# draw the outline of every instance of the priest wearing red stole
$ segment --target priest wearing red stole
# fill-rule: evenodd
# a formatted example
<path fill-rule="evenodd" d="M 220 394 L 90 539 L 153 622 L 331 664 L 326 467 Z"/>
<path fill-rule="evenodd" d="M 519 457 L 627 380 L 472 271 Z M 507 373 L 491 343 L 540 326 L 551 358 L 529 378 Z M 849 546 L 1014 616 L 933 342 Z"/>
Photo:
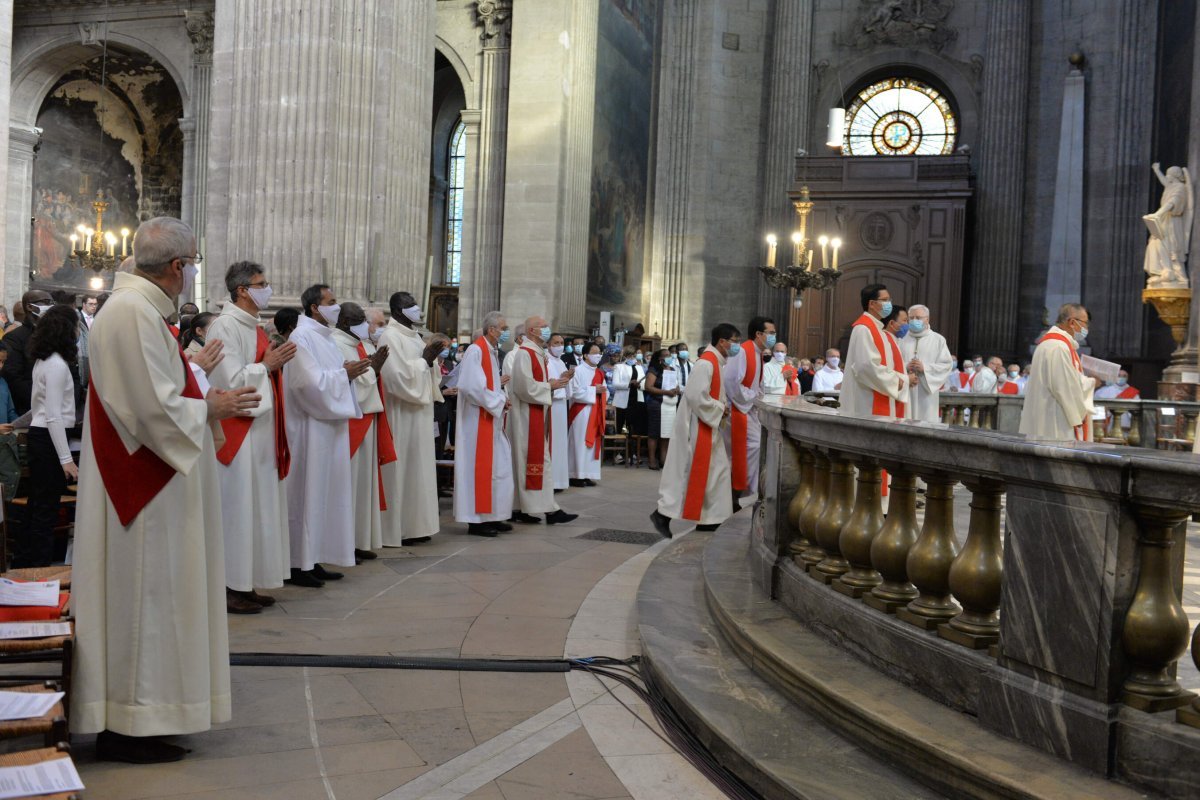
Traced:
<path fill-rule="evenodd" d="M 498 347 L 509 342 L 511 334 L 507 321 L 499 311 L 492 311 L 485 316 L 480 326 L 482 335 L 469 346 L 458 367 L 458 393 L 455 450 L 454 515 L 457 522 L 468 524 L 468 534 L 490 538 L 513 529 L 506 520 L 511 516 L 514 486 L 509 442 L 505 434 L 505 421 L 510 405 L 504 388 L 510 379 L 501 377 Z"/>
<path fill-rule="evenodd" d="M 601 468 L 607 397 L 605 381 L 600 365 L 603 356 L 600 345 L 590 342 L 579 346 L 577 353 L 579 360 L 570 384 L 568 416 L 570 483 L 572 487 L 594 487 L 601 478 Z"/>
<path fill-rule="evenodd" d="M 258 324 L 258 313 L 269 305 L 272 290 L 262 265 L 245 260 L 229 266 L 224 279 L 231 298 L 207 330 L 207 340 L 223 342 L 223 358 L 208 375 L 209 384 L 221 390 L 251 387 L 263 400 L 251 416 L 222 420 L 224 442 L 216 453 L 221 493 L 228 612 L 233 613 L 260 613 L 263 608 L 274 604 L 274 598 L 254 590 L 280 587 L 289 575 L 290 551 L 285 479 L 290 469 L 290 452 L 287 438 L 282 380 L 283 368 L 295 355 L 295 344 L 272 346 L 265 331 Z"/>
<path fill-rule="evenodd" d="M 892 301 L 885 285 L 871 284 L 861 289 L 860 298 L 864 313 L 853 323 L 845 367 L 845 375 L 840 396 L 840 413 L 847 416 L 868 418 L 901 419 L 905 416 L 905 404 L 908 399 L 910 380 L 897 340 L 884 328 L 883 320 L 892 314 Z"/>
<path fill-rule="evenodd" d="M 723 368 L 723 377 L 726 395 L 731 406 L 730 425 L 724 434 L 731 461 L 732 485 L 734 512 L 738 510 L 740 497 L 746 492 L 757 494 L 761 427 L 754 403 L 763 396 L 762 379 L 764 353 L 772 350 L 776 343 L 776 328 L 773 320 L 763 317 L 755 317 L 750 321 L 748 338 L 731 351 Z"/>
<path fill-rule="evenodd" d="M 91 374 L 80 467 L 72 600 L 77 623 L 70 723 L 74 733 L 97 733 L 98 758 L 146 763 L 180 760 L 187 750 L 157 737 L 203 731 L 231 717 L 231 705 L 220 494 L 212 422 L 253 413 L 261 399 L 253 387 L 211 391 L 204 398 L 167 324 L 183 286 L 194 279 L 198 254 L 192 229 L 178 220 L 160 217 L 143 222 L 134 236 L 135 272 L 116 274 L 113 293 L 90 331 L 89 357 Z"/>
<path fill-rule="evenodd" d="M 671 539 L 670 520 L 681 519 L 697 523 L 697 530 L 714 530 L 734 513 L 730 483 L 730 460 L 719 432 L 728 415 L 722 371 L 728 354 L 738 349 L 736 340 L 741 334 L 732 324 L 722 323 L 713 328 L 710 339 L 711 344 L 693 365 L 692 372 L 680 398 L 669 450 L 660 481 L 658 506 L 651 514 L 651 521 L 662 536 Z"/>
<path fill-rule="evenodd" d="M 1082 304 L 1067 303 L 1060 308 L 1056 323 L 1038 341 L 1034 354 L 1019 429 L 1029 440 L 1058 441 L 1092 441 L 1091 419 L 1094 412 L 1093 395 L 1098 381 L 1084 374 L 1078 348 L 1087 338 L 1090 314 Z"/>
<path fill-rule="evenodd" d="M 525 321 L 523 343 L 513 350 L 509 364 L 511 379 L 508 388 L 512 406 L 508 421 L 508 428 L 513 456 L 515 495 L 513 521 L 525 524 L 535 524 L 541 521 L 535 514 L 545 514 L 547 524 L 567 523 L 578 517 L 560 510 L 554 496 L 550 434 L 552 429 L 551 410 L 554 391 L 565 388 L 571 381 L 568 377 L 550 378 L 547 356 L 543 348 L 550 338 L 552 330 L 542 317 L 531 317 Z"/>

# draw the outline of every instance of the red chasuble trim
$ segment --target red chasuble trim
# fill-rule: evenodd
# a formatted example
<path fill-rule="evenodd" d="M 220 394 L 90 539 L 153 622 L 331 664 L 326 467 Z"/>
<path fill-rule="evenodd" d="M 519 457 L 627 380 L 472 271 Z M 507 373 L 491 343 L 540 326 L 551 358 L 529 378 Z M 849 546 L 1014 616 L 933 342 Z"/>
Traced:
<path fill-rule="evenodd" d="M 748 414 L 741 411 L 734 404 L 731 415 L 732 471 L 732 486 L 734 490 L 743 491 L 749 488 L 748 441 Z M 758 353 L 753 341 L 745 341 L 740 344 L 746 366 L 741 383 L 746 388 L 751 388 L 757 381 L 760 368 Z"/>
<path fill-rule="evenodd" d="M 492 488 L 494 419 L 488 411 L 480 407 L 476 439 L 474 474 L 475 506 L 476 514 L 492 514 Z M 494 391 L 492 360 L 489 343 L 485 337 L 480 337 L 474 344 L 481 350 L 481 365 L 486 381 L 486 388 L 490 391 Z"/>
<path fill-rule="evenodd" d="M 285 479 L 290 470 L 290 450 L 287 439 L 282 374 L 282 370 L 276 370 L 268 375 L 275 409 L 275 448 L 277 473 L 280 480 Z M 217 453 L 217 461 L 225 466 L 230 465 L 238 453 L 255 419 L 248 417 L 234 417 L 220 422 L 225 438 L 225 443 Z M 257 337 L 255 363 L 261 363 L 266 353 L 270 348 L 270 340 L 264 330 L 256 327 Z"/>
<path fill-rule="evenodd" d="M 697 433 L 684 501 L 682 515 L 685 520 L 698 521 L 702 513 L 710 467 L 714 433 L 714 429 L 698 419 Z M 710 350 L 706 350 L 699 359 L 710 362 L 713 368 L 713 374 L 710 385 L 710 398 L 720 401 L 721 371 L 717 356 Z"/>
<path fill-rule="evenodd" d="M 1080 359 L 1071 340 L 1061 334 L 1053 332 L 1048 332 L 1037 340 L 1036 344 L 1040 344 L 1049 339 L 1062 342 L 1067 347 L 1073 366 L 1081 375 L 1083 372 Z M 1082 422 L 1073 426 L 1076 441 L 1091 441 L 1092 430 L 1086 418 Z"/>
<path fill-rule="evenodd" d="M 88 410 L 93 451 L 105 489 L 122 525 L 127 527 L 160 492 L 175 475 L 177 471 L 145 445 L 129 454 L 102 404 L 94 377 L 89 383 Z M 185 382 L 181 395 L 187 398 L 203 401 L 203 396 L 182 349 L 177 345 L 185 376 Z"/>
<path fill-rule="evenodd" d="M 1002 384 L 998 390 L 997 390 L 999 394 L 1011 395 L 1015 395 L 1019 394 L 1019 385 L 1014 381 L 1009 381 Z"/>
<path fill-rule="evenodd" d="M 525 489 L 533 491 L 542 490 L 545 470 L 546 443 L 545 406 L 537 405 L 529 405 L 529 427 L 527 445 L 525 480 Z M 522 347 L 530 356 L 532 376 L 537 383 L 545 382 L 545 372 L 541 360 L 535 351 L 527 347 Z"/>
<path fill-rule="evenodd" d="M 386 411 L 386 397 L 381 380 L 377 385 L 377 390 L 384 407 L 384 411 L 365 414 L 360 419 L 348 419 L 351 459 L 361 446 L 372 424 L 375 424 L 377 447 L 377 465 L 376 469 L 380 495 L 380 510 L 388 510 L 384 483 L 380 466 L 396 461 L 398 457 L 395 451 L 394 441 Z M 358 342 L 357 353 L 360 359 L 369 358 L 364 343 Z"/>
<path fill-rule="evenodd" d="M 903 360 L 897 343 L 889 332 L 886 336 L 886 349 L 884 335 L 870 315 L 864 313 L 851 327 L 865 327 L 871 335 L 875 348 L 880 354 L 882 364 L 886 367 L 890 366 L 900 379 L 907 375 L 903 368 Z M 873 391 L 872 415 L 876 416 L 893 417 L 892 404 L 895 403 L 895 418 L 902 418 L 905 412 L 905 404 L 898 400 L 893 401 L 889 395 Z M 889 352 L 891 357 L 889 362 Z"/>
<path fill-rule="evenodd" d="M 782 368 L 782 370 L 785 381 L 785 396 L 797 396 L 801 394 L 796 368 L 789 365 Z"/>
<path fill-rule="evenodd" d="M 569 406 L 568 413 L 568 427 L 572 425 L 577 416 L 585 409 L 592 408 L 589 418 L 585 435 L 585 444 L 588 448 L 592 448 L 594 457 L 598 459 L 602 458 L 602 451 L 606 412 L 607 395 L 606 391 L 600 391 L 594 405 L 583 403 L 574 403 Z M 591 386 L 604 386 L 604 374 L 597 365 L 592 381 Z M 598 408 L 599 414 L 595 413 Z"/>
<path fill-rule="evenodd" d="M 1131 386 L 1127 386 L 1122 392 L 1117 395 L 1117 399 L 1136 399 L 1140 397 L 1140 391 Z"/>

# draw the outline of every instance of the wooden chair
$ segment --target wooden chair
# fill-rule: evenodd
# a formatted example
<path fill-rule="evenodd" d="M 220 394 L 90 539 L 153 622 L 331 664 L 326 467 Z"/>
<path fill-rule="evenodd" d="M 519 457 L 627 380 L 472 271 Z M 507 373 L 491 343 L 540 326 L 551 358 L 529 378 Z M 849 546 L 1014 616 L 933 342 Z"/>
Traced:
<path fill-rule="evenodd" d="M 617 430 L 615 419 L 615 408 L 610 406 L 606 409 L 605 422 L 605 432 L 602 449 L 602 460 L 608 458 L 615 462 L 616 455 L 624 453 L 628 459 L 628 435 L 622 431 Z"/>
<path fill-rule="evenodd" d="M 41 735 L 46 747 L 52 747 L 57 743 L 70 741 L 64 705 L 60 700 L 46 714 L 40 717 L 21 720 L 0 721 L 0 739 L 13 739 Z M 5 687 L 5 691 L 33 693 L 48 693 L 63 691 L 55 681 L 47 681 L 41 684 L 35 684 Z"/>
<path fill-rule="evenodd" d="M 60 742 L 56 746 L 33 750 L 0 755 L 0 767 L 31 766 L 63 758 L 69 758 L 70 747 L 66 742 Z M 39 795 L 36 800 L 80 800 L 80 794 L 73 792 L 48 795 Z"/>
<path fill-rule="evenodd" d="M 15 665 L 52 665 L 44 668 L 36 667 L 16 673 L 0 672 L 0 686 L 8 686 L 36 681 L 53 681 L 58 683 L 67 694 L 64 703 L 68 711 L 73 663 L 74 619 L 65 618 L 59 621 L 71 622 L 71 633 L 67 635 L 34 639 L 12 639 L 0 640 L 0 667 Z M 69 589 L 71 582 L 71 566 L 59 566 L 10 570 L 0 574 L 1 577 L 23 580 L 59 580 L 61 590 Z"/>

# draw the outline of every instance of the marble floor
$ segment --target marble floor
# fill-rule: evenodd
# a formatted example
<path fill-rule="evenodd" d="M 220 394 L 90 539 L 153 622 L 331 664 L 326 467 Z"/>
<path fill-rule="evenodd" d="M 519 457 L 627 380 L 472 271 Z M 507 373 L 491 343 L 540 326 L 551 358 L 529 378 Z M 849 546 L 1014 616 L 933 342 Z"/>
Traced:
<path fill-rule="evenodd" d="M 90 797 L 114 800 L 145 798 L 336 800 L 415 800 L 419 798 L 512 800 L 613 798 L 706 800 L 723 796 L 664 740 L 647 707 L 628 689 L 581 672 L 529 674 L 304 667 L 233 667 L 234 719 L 213 731 L 178 739 L 194 752 L 179 764 L 142 767 L 95 762 L 89 737 L 78 737 L 73 749 Z M 523 526 L 495 540 L 470 537 L 443 512 L 444 531 L 428 544 L 385 550 L 379 559 L 348 570 L 346 578 L 317 591 L 287 587 L 274 593 L 280 603 L 260 615 L 229 617 L 232 652 L 498 657 L 629 656 L 638 652 L 634 606 L 637 586 L 650 561 L 667 544 L 629 544 L 581 537 L 596 529 L 652 532 L 647 516 L 656 496 L 658 473 L 613 466 L 596 489 L 573 489 L 559 496 L 561 505 L 581 518 L 567 526 Z M 1191 530 L 1183 600 L 1194 625 L 1200 620 L 1200 530 Z M 959 537 L 966 536 L 969 494 L 955 497 Z M 1191 688 L 1200 688 L 1200 675 L 1185 656 L 1179 679 Z"/>

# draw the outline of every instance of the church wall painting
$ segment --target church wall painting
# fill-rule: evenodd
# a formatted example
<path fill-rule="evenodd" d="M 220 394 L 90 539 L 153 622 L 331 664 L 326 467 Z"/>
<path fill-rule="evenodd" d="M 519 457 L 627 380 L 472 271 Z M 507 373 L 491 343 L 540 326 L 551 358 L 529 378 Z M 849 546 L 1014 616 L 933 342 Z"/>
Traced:
<path fill-rule="evenodd" d="M 656 0 L 601 0 L 599 13 L 591 211 L 588 250 L 588 319 L 594 323 L 602 310 L 614 311 L 620 324 L 637 322 L 642 309 L 643 259 L 646 243 L 646 204 L 651 115 Z"/>

